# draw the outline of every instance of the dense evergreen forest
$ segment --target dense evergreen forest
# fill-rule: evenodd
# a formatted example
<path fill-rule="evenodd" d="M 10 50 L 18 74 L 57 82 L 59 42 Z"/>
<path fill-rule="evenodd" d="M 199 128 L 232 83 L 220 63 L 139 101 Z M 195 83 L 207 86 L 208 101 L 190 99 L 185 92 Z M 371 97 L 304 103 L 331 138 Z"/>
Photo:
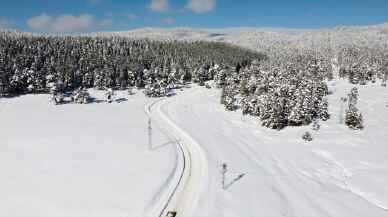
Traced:
<path fill-rule="evenodd" d="M 50 91 L 53 85 L 58 85 L 65 91 L 73 90 L 79 87 L 89 88 L 94 87 L 100 89 L 104 88 L 123 89 L 134 86 L 141 88 L 154 85 L 167 86 L 178 82 L 191 81 L 202 83 L 207 80 L 213 79 L 214 74 L 209 74 L 209 69 L 217 64 L 224 67 L 235 68 L 240 65 L 247 65 L 254 59 L 261 59 L 265 57 L 261 54 L 224 43 L 204 42 L 160 42 L 145 40 L 133 40 L 121 37 L 77 37 L 35 36 L 27 34 L 3 32 L 0 36 L 0 95 L 11 96 L 26 93 L 42 93 Z"/>
<path fill-rule="evenodd" d="M 74 102 L 84 103 L 88 97 L 87 88 L 105 89 L 107 90 L 140 88 L 148 97 L 164 97 L 169 91 L 188 82 L 193 82 L 203 86 L 207 81 L 214 80 L 215 86 L 222 89 L 221 102 L 227 110 L 241 109 L 243 113 L 259 117 L 262 126 L 274 129 L 281 129 L 287 126 L 301 126 L 330 118 L 326 96 L 331 93 L 326 82 L 333 79 L 347 79 L 351 84 L 362 85 L 379 82 L 385 87 L 388 76 L 388 53 L 385 48 L 350 45 L 345 45 L 334 50 L 324 46 L 320 49 L 293 47 L 276 47 L 264 54 L 224 43 L 200 41 L 196 42 L 135 40 L 119 36 L 101 37 L 80 37 L 36 36 L 23 33 L 2 32 L 0 36 L 0 96 L 13 96 L 26 93 L 63 93 L 71 91 L 75 92 Z M 346 124 L 353 129 L 363 129 L 362 116 L 356 107 L 358 96 L 356 87 L 347 97 Z"/>
<path fill-rule="evenodd" d="M 386 88 L 388 75 L 388 51 L 381 47 L 374 47 L 347 45 L 336 50 L 324 49 L 276 48 L 269 57 L 257 62 L 253 61 L 251 65 L 234 74 L 227 76 L 225 81 L 215 81 L 223 87 L 222 102 L 227 110 L 235 110 L 241 107 L 242 113 L 256 116 L 260 119 L 263 126 L 274 129 L 281 129 L 287 126 L 297 126 L 306 125 L 321 120 L 325 121 L 330 118 L 327 97 L 330 93 L 327 82 L 333 79 L 344 79 L 355 85 L 364 85 L 377 83 Z M 356 86 L 348 96 L 344 96 L 344 102 L 348 102 L 348 107 L 345 111 L 346 123 L 351 129 L 363 129 L 362 115 L 356 106 L 358 95 Z"/>

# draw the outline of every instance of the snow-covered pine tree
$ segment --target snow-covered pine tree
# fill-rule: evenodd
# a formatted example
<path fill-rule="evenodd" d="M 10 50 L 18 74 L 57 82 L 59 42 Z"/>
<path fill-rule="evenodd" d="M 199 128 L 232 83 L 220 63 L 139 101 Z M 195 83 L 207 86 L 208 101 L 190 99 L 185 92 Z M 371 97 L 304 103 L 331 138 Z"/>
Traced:
<path fill-rule="evenodd" d="M 351 129 L 357 130 L 358 129 L 362 129 L 364 128 L 363 124 L 363 120 L 362 115 L 359 111 L 357 107 L 356 107 L 358 99 L 358 90 L 355 86 L 353 89 L 352 87 L 350 94 L 348 94 L 348 108 L 345 113 L 345 124 Z"/>
<path fill-rule="evenodd" d="M 328 108 L 329 104 L 326 98 L 325 98 L 320 101 L 319 100 L 318 107 L 318 118 L 324 121 L 328 120 L 330 117 L 330 113 L 329 115 Z"/>
<path fill-rule="evenodd" d="M 345 120 L 345 124 L 351 129 L 357 130 L 359 129 L 364 129 L 363 122 L 362 114 L 358 112 L 359 111 L 355 108 L 353 108 L 346 111 Z"/>
<path fill-rule="evenodd" d="M 105 86 L 103 85 L 105 85 L 104 80 L 104 74 L 102 72 L 96 71 L 95 70 L 94 87 L 99 90 L 104 90 Z"/>

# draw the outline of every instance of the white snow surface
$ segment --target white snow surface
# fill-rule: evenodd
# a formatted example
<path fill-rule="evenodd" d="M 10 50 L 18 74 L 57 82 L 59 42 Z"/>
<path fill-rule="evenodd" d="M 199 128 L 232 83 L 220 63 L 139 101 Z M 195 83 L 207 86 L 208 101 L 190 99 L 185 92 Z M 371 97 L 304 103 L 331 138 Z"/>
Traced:
<path fill-rule="evenodd" d="M 280 131 L 264 128 L 256 118 L 242 115 L 240 111 L 228 112 L 219 104 L 220 90 L 194 86 L 164 100 L 160 107 L 160 112 L 178 127 L 179 135 L 186 134 L 185 141 L 198 144 L 207 160 L 207 174 L 200 191 L 191 193 L 200 195 L 192 217 L 278 217 L 282 216 L 297 217 L 388 217 L 388 89 L 375 84 L 359 87 L 359 108 L 364 118 L 365 130 L 354 131 L 341 124 L 341 99 L 354 87 L 343 80 L 329 81 L 329 87 L 333 94 L 328 96 L 331 118 L 325 122 L 320 122 L 322 128 L 318 131 L 311 130 L 311 126 L 299 127 L 289 127 Z M 164 119 L 159 117 L 153 125 L 153 148 L 148 150 L 147 129 L 148 117 L 144 110 L 155 100 L 144 97 L 141 93 L 131 96 L 119 91 L 116 97 L 129 99 L 120 103 L 95 103 L 84 105 L 69 104 L 56 106 L 48 102 L 48 95 L 28 95 L 8 99 L 0 98 L 0 217 L 38 217 L 119 216 L 142 217 L 149 212 L 176 180 L 176 174 L 179 156 L 175 145 L 166 144 L 169 140 L 163 131 L 171 131 Z M 227 162 L 229 171 L 226 178 L 227 190 L 221 189 L 220 165 Z M 301 138 L 305 131 L 312 131 L 313 142 L 305 142 Z M 101 92 L 90 90 L 97 99 L 103 98 Z M 242 178 L 233 182 L 239 174 L 245 174 Z M 190 201 L 178 201 L 186 206 Z M 194 158 L 191 164 L 199 163 Z"/>
<path fill-rule="evenodd" d="M 347 217 L 367 216 L 381 217 L 388 216 L 388 142 L 388 89 L 376 85 L 359 87 L 360 95 L 359 107 L 365 118 L 365 129 L 361 131 L 354 131 L 339 123 L 340 98 L 348 93 L 353 86 L 343 81 L 330 82 L 330 87 L 335 93 L 329 96 L 331 119 L 326 122 L 321 122 L 321 130 L 317 132 L 311 130 L 311 126 L 295 128 L 290 127 L 279 132 L 261 127 L 255 118 L 242 116 L 241 112 L 227 112 L 219 103 L 220 91 L 212 89 L 196 88 L 171 99 L 163 111 L 179 126 L 189 134 L 203 147 L 209 161 L 209 184 L 202 194 L 199 205 L 196 209 L 195 217 L 252 217 L 288 216 L 303 217 L 328 216 Z M 240 180 L 231 185 L 225 190 L 221 190 L 221 176 L 220 171 L 222 163 L 227 163 L 229 170 L 227 174 L 227 184 L 240 174 L 245 174 Z M 305 142 L 300 138 L 307 129 L 312 133 L 314 138 L 313 142 Z"/>
<path fill-rule="evenodd" d="M 169 177 L 174 171 L 176 160 L 176 151 L 174 146 L 167 145 L 162 148 L 157 147 L 169 141 L 164 135 L 158 131 L 153 132 L 154 146 L 152 151 L 148 149 L 147 125 L 148 119 L 143 107 L 153 101 L 139 93 L 129 97 L 123 92 L 118 92 L 116 98 L 128 98 L 128 101 L 109 104 L 105 102 L 82 105 L 69 104 L 56 106 L 49 102 L 49 95 L 28 95 L 7 99 L 0 99 L 0 217 L 7 217 L 120 217 L 124 216 L 137 217 L 143 217 L 143 213 L 152 206 L 159 194 L 164 189 Z M 91 91 L 99 100 L 104 98 L 103 93 L 98 91 Z"/>

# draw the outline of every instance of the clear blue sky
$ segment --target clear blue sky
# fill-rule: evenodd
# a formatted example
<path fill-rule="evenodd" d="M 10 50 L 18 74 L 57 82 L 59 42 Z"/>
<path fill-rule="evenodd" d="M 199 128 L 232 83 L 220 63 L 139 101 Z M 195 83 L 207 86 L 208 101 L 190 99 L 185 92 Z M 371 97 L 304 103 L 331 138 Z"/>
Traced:
<path fill-rule="evenodd" d="M 388 22 L 388 0 L 274 0 L 265 1 L 257 0 L 132 0 L 0 0 L 0 26 L 16 28 L 24 31 L 47 32 L 84 32 L 100 30 L 126 30 L 140 27 L 159 26 L 164 27 L 179 26 L 212 28 L 235 27 L 280 27 L 303 28 L 313 28 L 330 27 L 340 25 L 364 25 Z"/>

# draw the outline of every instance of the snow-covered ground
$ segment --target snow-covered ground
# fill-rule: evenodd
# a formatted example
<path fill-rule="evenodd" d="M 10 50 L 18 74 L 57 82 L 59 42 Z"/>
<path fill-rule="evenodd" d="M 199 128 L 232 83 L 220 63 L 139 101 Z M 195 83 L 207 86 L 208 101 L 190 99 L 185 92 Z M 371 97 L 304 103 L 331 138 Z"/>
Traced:
<path fill-rule="evenodd" d="M 201 217 L 244 216 L 339 216 L 388 216 L 388 151 L 386 147 L 388 139 L 388 90 L 377 85 L 359 86 L 360 98 L 359 107 L 365 119 L 365 129 L 361 131 L 352 131 L 340 123 L 341 97 L 345 96 L 353 86 L 343 81 L 336 81 L 329 84 L 333 94 L 329 96 L 331 119 L 321 123 L 321 129 L 315 133 L 309 126 L 275 131 L 261 127 L 255 118 L 242 116 L 239 112 L 226 112 L 219 103 L 219 90 L 194 87 L 168 99 L 161 108 L 164 113 L 201 145 L 208 159 L 209 175 L 208 184 L 200 199 L 195 216 Z M 69 105 L 55 106 L 49 103 L 47 95 L 30 95 L 9 99 L 1 99 L 0 116 L 1 124 L 0 168 L 2 172 L 0 182 L 0 216 L 140 216 L 152 206 L 155 198 L 163 188 L 176 163 L 176 152 L 171 144 L 150 151 L 147 146 L 147 118 L 144 108 L 154 99 L 147 99 L 141 94 L 127 97 L 124 93 L 118 93 L 129 100 L 119 103 L 95 103 L 87 105 Z M 245 175 L 225 190 L 221 189 L 220 167 L 222 163 L 228 163 L 227 184 L 240 174 Z M 154 145 L 163 144 L 169 140 L 159 130 L 153 130 Z M 314 141 L 306 143 L 300 137 L 307 129 L 313 132 Z M 96 98 L 102 98 L 101 93 L 95 91 Z"/>
<path fill-rule="evenodd" d="M 162 191 L 168 178 L 173 171 L 176 161 L 176 151 L 174 146 L 170 145 L 156 148 L 169 140 L 165 136 L 157 131 L 153 132 L 154 147 L 152 151 L 148 149 L 147 115 L 144 111 L 145 105 L 153 101 L 140 93 L 128 97 L 124 92 L 118 93 L 117 98 L 129 98 L 121 103 L 94 103 L 86 105 L 77 105 L 71 104 L 56 106 L 49 102 L 48 95 L 29 95 L 8 99 L 0 99 L 0 217 L 51 217 L 108 216 L 117 217 L 121 216 L 143 217 L 143 213 L 152 206 L 159 192 Z M 104 98 L 101 92 L 94 92 L 93 95 L 100 99 Z"/>
<path fill-rule="evenodd" d="M 358 106 L 363 114 L 365 129 L 361 131 L 354 131 L 341 124 L 341 99 L 354 87 L 343 80 L 328 82 L 333 94 L 329 96 L 331 119 L 322 123 L 320 131 L 312 131 L 311 126 L 290 128 L 279 131 L 263 128 L 254 117 L 242 116 L 240 112 L 227 112 L 219 103 L 220 91 L 196 86 L 181 92 L 159 104 L 161 112 L 190 137 L 184 141 L 191 140 L 200 145 L 207 159 L 207 173 L 194 217 L 254 217 L 261 216 L 324 217 L 328 216 L 339 217 L 383 217 L 388 216 L 388 89 L 375 84 L 359 87 L 359 101 Z M 153 112 L 153 137 L 154 145 L 152 150 L 148 150 L 147 129 L 148 118 L 144 110 L 156 99 L 145 98 L 141 93 L 131 96 L 119 91 L 117 98 L 129 98 L 119 103 L 94 103 L 86 105 L 71 104 L 56 106 L 48 102 L 48 95 L 29 95 L 8 99 L 0 99 L 0 217 L 105 216 L 120 216 L 143 217 L 159 200 L 168 183 L 177 165 L 177 151 L 174 145 L 163 145 L 170 140 L 161 132 L 171 130 L 162 119 Z M 227 163 L 229 171 L 226 178 L 227 190 L 221 190 L 221 163 Z M 313 142 L 305 142 L 300 138 L 305 131 L 313 132 Z M 92 91 L 92 95 L 103 99 L 102 93 Z M 232 181 L 242 173 L 242 178 Z"/>
<path fill-rule="evenodd" d="M 226 112 L 219 103 L 219 90 L 200 88 L 195 88 L 169 100 L 163 109 L 173 121 L 196 140 L 203 148 L 207 156 L 209 164 L 209 183 L 200 200 L 200 204 L 196 210 L 196 217 L 222 217 L 293 216 L 297 217 L 334 216 L 338 217 L 351 216 L 371 216 L 379 217 L 388 216 L 388 142 L 388 89 L 373 85 L 359 87 L 360 97 L 359 107 L 365 119 L 365 129 L 361 131 L 352 131 L 340 123 L 341 98 L 347 94 L 353 86 L 344 81 L 330 82 L 330 87 L 335 93 L 329 96 L 331 119 L 326 122 L 321 122 L 321 129 L 317 132 L 311 130 L 311 126 L 296 128 L 287 128 L 281 131 L 275 131 L 261 127 L 255 118 L 242 116 L 240 112 Z M 227 184 L 240 174 L 246 174 L 225 190 L 221 189 L 221 163 L 227 163 L 229 170 L 227 174 Z M 307 129 L 312 133 L 314 138 L 313 142 L 305 142 L 300 138 Z"/>

